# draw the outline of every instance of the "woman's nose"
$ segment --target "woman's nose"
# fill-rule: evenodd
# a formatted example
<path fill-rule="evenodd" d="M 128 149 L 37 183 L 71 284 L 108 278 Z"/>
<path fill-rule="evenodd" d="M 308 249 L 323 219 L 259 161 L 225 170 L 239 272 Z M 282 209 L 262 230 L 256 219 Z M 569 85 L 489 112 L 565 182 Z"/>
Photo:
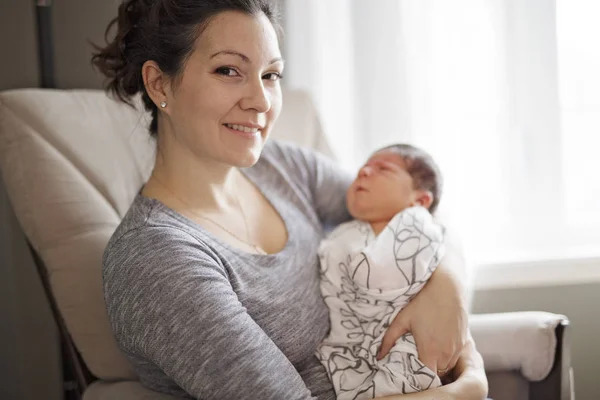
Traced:
<path fill-rule="evenodd" d="M 243 109 L 253 109 L 260 113 L 265 113 L 269 111 L 271 107 L 271 102 L 269 97 L 269 93 L 265 89 L 262 79 L 257 82 L 249 83 L 247 88 L 246 95 L 243 100 L 241 105 Z"/>

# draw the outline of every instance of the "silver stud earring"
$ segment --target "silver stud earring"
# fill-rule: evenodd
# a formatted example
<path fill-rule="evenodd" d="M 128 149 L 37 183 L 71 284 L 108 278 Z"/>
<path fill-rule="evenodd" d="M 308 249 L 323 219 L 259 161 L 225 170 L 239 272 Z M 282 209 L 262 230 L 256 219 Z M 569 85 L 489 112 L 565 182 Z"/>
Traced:
<path fill-rule="evenodd" d="M 162 101 L 161 103 L 160 101 L 160 106 L 161 108 L 165 108 L 167 106 L 167 102 L 166 101 Z"/>

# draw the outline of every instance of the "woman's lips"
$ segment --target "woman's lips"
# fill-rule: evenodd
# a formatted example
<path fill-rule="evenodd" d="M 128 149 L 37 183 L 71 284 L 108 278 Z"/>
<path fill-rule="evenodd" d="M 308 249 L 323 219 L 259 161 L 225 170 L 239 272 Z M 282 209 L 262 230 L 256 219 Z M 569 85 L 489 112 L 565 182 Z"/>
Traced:
<path fill-rule="evenodd" d="M 255 130 L 257 131 L 251 132 L 246 132 L 241 130 L 235 129 L 225 124 L 222 125 L 229 131 L 233 133 L 246 138 L 251 139 L 257 138 L 261 136 L 262 130 L 260 129 Z"/>

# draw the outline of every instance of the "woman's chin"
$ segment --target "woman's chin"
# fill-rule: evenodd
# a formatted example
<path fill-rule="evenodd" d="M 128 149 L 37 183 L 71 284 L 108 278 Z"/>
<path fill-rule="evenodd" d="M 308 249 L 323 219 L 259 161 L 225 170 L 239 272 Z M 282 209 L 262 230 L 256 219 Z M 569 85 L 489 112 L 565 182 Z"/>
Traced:
<path fill-rule="evenodd" d="M 263 146 L 254 146 L 249 148 L 243 149 L 239 151 L 234 154 L 230 154 L 228 158 L 230 159 L 230 164 L 238 168 L 248 168 L 254 166 L 258 161 L 261 155 Z"/>

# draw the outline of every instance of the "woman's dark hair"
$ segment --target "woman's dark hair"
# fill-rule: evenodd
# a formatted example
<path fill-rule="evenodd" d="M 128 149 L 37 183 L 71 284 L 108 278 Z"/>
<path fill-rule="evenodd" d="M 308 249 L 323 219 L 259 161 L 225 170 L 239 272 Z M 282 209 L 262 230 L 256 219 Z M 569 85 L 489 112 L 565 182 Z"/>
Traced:
<path fill-rule="evenodd" d="M 109 23 L 105 33 L 106 47 L 94 46 L 96 50 L 92 58 L 92 64 L 106 77 L 105 90 L 111 92 L 122 101 L 133 107 L 132 97 L 141 92 L 145 109 L 151 112 L 152 118 L 149 130 L 153 137 L 157 132 L 157 108 L 146 92 L 141 73 L 142 66 L 148 60 L 154 60 L 161 70 L 176 81 L 181 75 L 185 63 L 193 50 L 194 42 L 215 16 L 223 11 L 238 11 L 255 16 L 265 14 L 279 35 L 281 31 L 275 7 L 270 0 L 126 0 L 118 7 L 118 16 Z M 108 38 L 115 27 L 117 33 L 112 40 Z"/>
<path fill-rule="evenodd" d="M 442 192 L 443 184 L 443 180 L 441 172 L 438 166 L 430 155 L 423 150 L 408 144 L 395 144 L 383 148 L 377 151 L 390 150 L 399 155 L 405 162 L 407 166 L 407 171 L 413 180 L 415 189 L 422 190 L 427 190 L 431 192 L 433 196 L 432 203 L 429 208 L 431 215 L 435 212 L 439 204 Z"/>

